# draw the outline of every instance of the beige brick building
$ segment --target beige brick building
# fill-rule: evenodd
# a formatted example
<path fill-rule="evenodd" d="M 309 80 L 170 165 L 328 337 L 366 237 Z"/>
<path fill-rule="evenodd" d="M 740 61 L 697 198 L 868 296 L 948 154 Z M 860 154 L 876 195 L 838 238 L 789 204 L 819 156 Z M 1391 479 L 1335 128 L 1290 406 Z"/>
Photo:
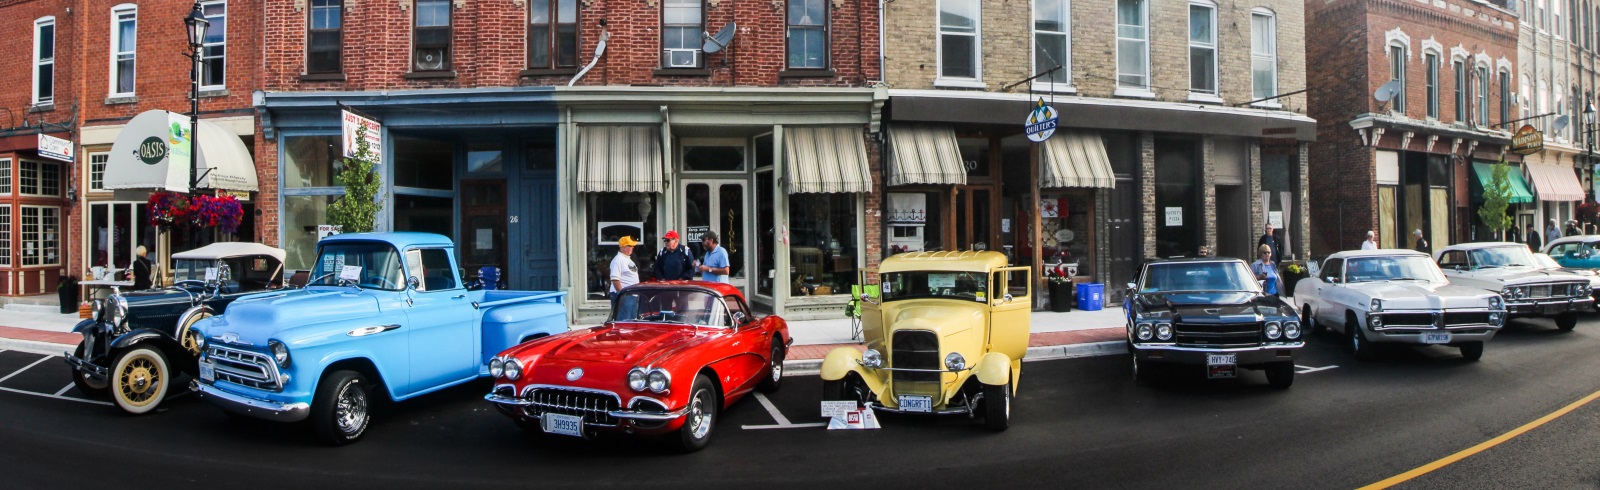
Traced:
<path fill-rule="evenodd" d="M 1280 0 L 1157 2 L 1149 0 L 930 0 L 885 4 L 883 69 L 889 86 L 886 232 L 890 249 L 990 249 L 1010 251 L 1016 264 L 1076 264 L 1076 280 L 1106 283 L 1113 299 L 1146 257 L 1194 255 L 1204 246 L 1220 255 L 1250 259 L 1267 220 L 1283 225 L 1275 234 L 1283 255 L 1306 258 L 1305 143 L 1314 139 L 1316 123 L 1307 117 L 1304 3 Z M 1053 137 L 1035 145 L 1025 134 L 1025 121 L 1042 99 L 1060 118 Z M 960 163 L 965 169 L 937 174 L 925 172 L 947 160 Z M 895 219 L 927 215 L 924 221 Z"/>

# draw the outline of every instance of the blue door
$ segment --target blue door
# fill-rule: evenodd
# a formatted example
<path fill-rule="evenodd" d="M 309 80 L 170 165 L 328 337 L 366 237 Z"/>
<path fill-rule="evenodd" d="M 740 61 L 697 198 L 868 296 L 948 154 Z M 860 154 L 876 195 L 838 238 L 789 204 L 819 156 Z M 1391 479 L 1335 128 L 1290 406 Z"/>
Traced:
<path fill-rule="evenodd" d="M 409 249 L 406 254 L 407 275 L 419 279 L 417 288 L 408 293 L 412 303 L 408 312 L 410 335 L 410 383 L 405 392 L 411 394 L 430 389 L 441 385 L 475 376 L 478 362 L 478 337 L 473 333 L 480 315 L 471 305 L 471 301 L 464 286 L 458 281 L 448 249 L 442 248 Z"/>
<path fill-rule="evenodd" d="M 520 185 L 521 189 L 514 205 L 518 210 L 518 218 L 510 225 L 511 231 L 520 238 L 513 262 L 514 270 L 508 277 L 508 284 L 514 289 L 551 291 L 559 289 L 558 264 L 559 256 L 558 237 L 555 230 L 560 226 L 556 200 L 557 192 L 556 180 L 552 177 L 530 177 L 525 173 Z"/>

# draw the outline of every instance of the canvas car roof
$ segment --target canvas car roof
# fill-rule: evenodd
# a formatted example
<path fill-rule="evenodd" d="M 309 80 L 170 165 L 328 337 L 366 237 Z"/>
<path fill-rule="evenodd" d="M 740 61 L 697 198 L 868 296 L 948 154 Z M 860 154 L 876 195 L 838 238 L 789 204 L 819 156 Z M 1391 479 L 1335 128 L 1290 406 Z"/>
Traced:
<path fill-rule="evenodd" d="M 195 249 L 173 254 L 172 258 L 182 260 L 211 260 L 234 257 L 262 255 L 270 256 L 282 263 L 285 259 L 285 251 L 281 249 L 264 245 L 259 243 L 245 242 L 218 242 Z"/>
<path fill-rule="evenodd" d="M 1378 256 L 1411 256 L 1430 257 L 1428 254 L 1409 249 L 1377 249 L 1375 250 L 1350 250 L 1338 252 L 1333 254 L 1328 257 L 1329 259 L 1340 258 L 1373 257 Z"/>

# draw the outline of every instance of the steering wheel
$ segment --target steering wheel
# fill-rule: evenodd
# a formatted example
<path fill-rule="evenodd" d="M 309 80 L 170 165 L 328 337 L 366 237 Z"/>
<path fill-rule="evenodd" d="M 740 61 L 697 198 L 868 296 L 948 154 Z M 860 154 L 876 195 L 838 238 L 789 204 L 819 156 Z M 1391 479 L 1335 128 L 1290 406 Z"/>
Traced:
<path fill-rule="evenodd" d="M 371 276 L 371 279 L 375 279 L 382 282 L 384 286 L 388 289 L 400 289 L 399 286 L 393 283 L 387 279 L 381 276 Z"/>

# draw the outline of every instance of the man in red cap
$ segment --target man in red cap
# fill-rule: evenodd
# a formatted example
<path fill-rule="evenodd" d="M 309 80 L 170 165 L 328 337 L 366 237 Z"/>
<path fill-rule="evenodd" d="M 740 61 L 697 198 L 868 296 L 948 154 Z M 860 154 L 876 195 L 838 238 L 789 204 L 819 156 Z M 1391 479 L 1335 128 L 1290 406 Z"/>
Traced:
<path fill-rule="evenodd" d="M 656 279 L 661 281 L 674 280 L 688 280 L 692 278 L 693 270 L 693 259 L 687 247 L 680 245 L 680 235 L 674 230 L 668 230 L 663 236 L 663 244 L 654 263 L 653 270 Z"/>

